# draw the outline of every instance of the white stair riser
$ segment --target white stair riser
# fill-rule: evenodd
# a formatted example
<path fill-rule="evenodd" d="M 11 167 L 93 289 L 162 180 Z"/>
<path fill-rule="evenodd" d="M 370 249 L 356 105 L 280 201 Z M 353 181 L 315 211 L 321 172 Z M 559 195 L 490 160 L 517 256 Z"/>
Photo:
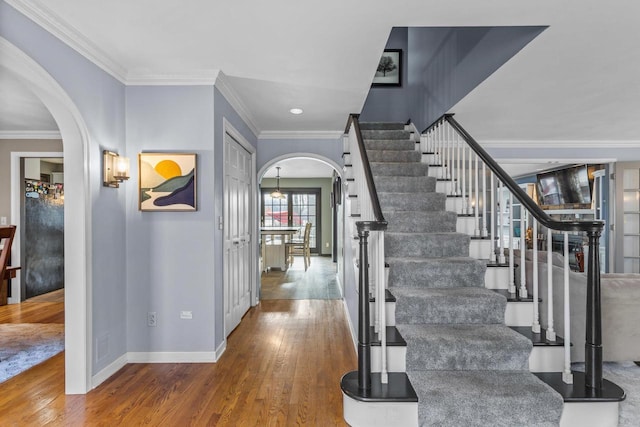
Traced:
<path fill-rule="evenodd" d="M 397 402 L 366 402 L 355 400 L 343 393 L 343 412 L 345 421 L 351 426 L 385 427 L 392 426 L 418 426 L 418 406 L 417 402 L 413 403 Z"/>
<path fill-rule="evenodd" d="M 406 372 L 406 346 L 387 346 L 387 372 Z M 371 346 L 371 368 L 372 372 L 381 372 L 381 346 Z"/>
<path fill-rule="evenodd" d="M 565 402 L 562 415 L 560 422 L 560 427 L 582 427 L 587 426 L 610 427 L 614 427 L 618 426 L 619 416 L 619 402 Z"/>
<path fill-rule="evenodd" d="M 457 218 L 456 231 L 460 233 L 466 234 L 471 236 L 475 235 L 476 225 L 476 218 L 474 217 L 462 216 Z"/>
<path fill-rule="evenodd" d="M 386 326 L 395 326 L 395 308 L 396 302 L 385 302 L 386 320 Z M 371 326 L 374 326 L 375 320 L 374 316 L 375 310 L 375 302 L 370 302 L 370 322 Z"/>
<path fill-rule="evenodd" d="M 467 198 L 459 197 L 447 197 L 446 202 L 446 210 L 449 211 L 459 213 L 466 213 L 467 203 Z"/>
<path fill-rule="evenodd" d="M 439 166 L 436 166 L 430 165 L 428 169 L 428 176 L 437 178 L 441 178 L 443 173 L 443 168 Z"/>
<path fill-rule="evenodd" d="M 564 369 L 564 347 L 560 346 L 534 346 L 529 358 L 529 370 L 532 372 L 562 372 Z"/>
<path fill-rule="evenodd" d="M 509 267 L 487 267 L 485 275 L 485 287 L 489 289 L 509 289 Z"/>
<path fill-rule="evenodd" d="M 437 161 L 437 156 L 434 154 L 422 154 L 422 162 L 430 165 L 435 164 L 439 161 Z"/>
<path fill-rule="evenodd" d="M 453 183 L 452 181 L 437 181 L 436 184 L 436 192 L 447 194 L 450 194 Z"/>
<path fill-rule="evenodd" d="M 533 321 L 533 302 L 507 302 L 505 313 L 505 324 L 508 326 L 531 326 Z"/>
<path fill-rule="evenodd" d="M 470 243 L 469 256 L 476 259 L 489 259 L 491 251 L 491 239 L 471 239 Z"/>

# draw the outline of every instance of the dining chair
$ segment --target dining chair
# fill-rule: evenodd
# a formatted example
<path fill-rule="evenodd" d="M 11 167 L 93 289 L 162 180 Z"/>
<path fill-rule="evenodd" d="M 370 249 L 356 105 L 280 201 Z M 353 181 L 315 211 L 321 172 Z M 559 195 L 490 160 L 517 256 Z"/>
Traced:
<path fill-rule="evenodd" d="M 305 272 L 310 265 L 310 247 L 309 245 L 312 223 L 308 222 L 305 225 L 304 235 L 302 239 L 294 239 L 288 243 L 288 249 L 290 264 L 293 264 L 293 259 L 294 255 L 302 255 L 304 260 Z"/>

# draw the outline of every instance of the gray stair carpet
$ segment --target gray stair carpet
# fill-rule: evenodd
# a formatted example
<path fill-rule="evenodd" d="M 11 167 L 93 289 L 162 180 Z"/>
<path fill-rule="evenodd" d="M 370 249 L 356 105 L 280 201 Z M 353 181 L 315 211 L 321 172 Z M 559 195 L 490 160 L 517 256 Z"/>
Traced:
<path fill-rule="evenodd" d="M 486 263 L 469 257 L 469 236 L 456 232 L 457 214 L 445 211 L 446 196 L 435 192 L 436 179 L 427 176 L 428 165 L 420 162 L 421 156 L 401 123 L 362 123 L 361 128 L 382 210 L 389 225 L 385 235 L 385 254 L 389 269 L 389 290 L 396 298 L 396 327 L 407 343 L 407 373 L 419 397 L 419 423 L 426 426 L 558 426 L 563 408 L 563 398 L 528 371 L 528 360 L 532 347 L 531 341 L 504 325 L 506 298 L 484 287 Z"/>

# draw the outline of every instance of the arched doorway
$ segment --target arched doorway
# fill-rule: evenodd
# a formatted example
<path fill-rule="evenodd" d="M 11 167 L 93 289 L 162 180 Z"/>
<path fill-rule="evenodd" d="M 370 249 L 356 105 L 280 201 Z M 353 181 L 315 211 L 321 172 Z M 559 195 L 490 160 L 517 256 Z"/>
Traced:
<path fill-rule="evenodd" d="M 341 207 L 341 191 L 337 191 L 336 185 L 340 185 L 342 174 L 341 168 L 333 161 L 325 157 L 311 153 L 290 153 L 272 159 L 262 166 L 258 174 L 260 184 L 259 205 L 259 221 L 262 228 L 260 281 L 262 298 L 273 299 L 298 299 L 317 298 L 308 296 L 327 295 L 327 299 L 341 298 L 343 279 L 341 237 L 343 228 L 343 218 Z M 310 224 L 308 246 L 311 258 L 317 260 L 311 263 L 311 270 L 307 272 L 307 258 L 298 253 L 285 252 L 277 247 L 292 238 L 285 235 L 273 235 L 267 231 L 271 227 L 292 228 L 293 239 L 303 240 L 306 224 Z M 317 294 L 310 290 L 303 292 L 295 288 L 300 280 L 303 289 L 309 284 L 318 283 L 318 280 L 311 280 L 309 276 L 323 277 L 319 282 L 334 281 L 337 274 L 338 279 L 337 288 L 323 289 Z M 284 285 L 283 280 L 287 282 L 288 289 L 273 287 L 281 284 Z M 279 183 L 280 193 L 273 193 Z M 276 176 L 278 172 L 281 177 L 279 181 Z M 274 199 L 273 194 L 279 194 Z"/>
<path fill-rule="evenodd" d="M 80 112 L 62 87 L 41 66 L 15 46 L 5 39 L 0 37 L 0 67 L 22 80 L 43 103 L 48 108 L 59 127 L 63 142 L 63 152 L 66 178 L 65 195 L 65 390 L 66 394 L 82 394 L 91 389 L 91 250 L 91 205 L 88 200 L 89 166 L 90 153 L 89 134 Z"/>

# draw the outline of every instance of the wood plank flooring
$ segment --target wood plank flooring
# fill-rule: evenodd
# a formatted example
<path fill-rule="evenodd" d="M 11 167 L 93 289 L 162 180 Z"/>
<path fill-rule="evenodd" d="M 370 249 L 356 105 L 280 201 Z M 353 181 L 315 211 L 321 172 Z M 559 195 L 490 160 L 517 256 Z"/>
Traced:
<path fill-rule="evenodd" d="M 284 425 L 343 426 L 342 399 L 339 382 L 343 374 L 356 368 L 357 359 L 346 323 L 342 300 L 269 300 L 250 310 L 239 326 L 229 337 L 226 351 L 216 364 L 129 364 L 95 390 L 80 396 L 65 396 L 64 391 L 64 358 L 63 353 L 0 385 L 0 425 L 32 426 L 36 425 L 61 426 L 134 426 L 138 425 L 167 426 L 276 426 Z M 63 313 L 48 303 L 36 303 L 48 305 L 34 311 L 32 307 L 22 307 L 15 313 L 4 313 L 11 310 L 0 307 L 0 319 L 19 319 L 23 322 L 63 318 Z"/>

